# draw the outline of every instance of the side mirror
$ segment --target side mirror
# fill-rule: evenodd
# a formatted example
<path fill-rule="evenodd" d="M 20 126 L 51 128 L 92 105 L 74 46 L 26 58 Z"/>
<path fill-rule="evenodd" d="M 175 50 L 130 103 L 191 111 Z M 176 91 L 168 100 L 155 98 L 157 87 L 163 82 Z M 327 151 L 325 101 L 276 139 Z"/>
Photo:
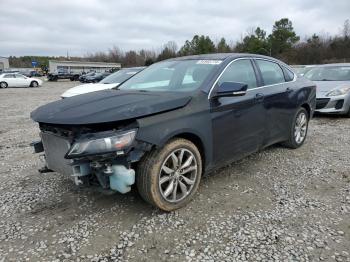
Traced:
<path fill-rule="evenodd" d="M 244 96 L 246 93 L 248 86 L 247 84 L 236 82 L 222 82 L 218 87 L 214 96 L 215 97 L 225 97 L 240 96 Z"/>

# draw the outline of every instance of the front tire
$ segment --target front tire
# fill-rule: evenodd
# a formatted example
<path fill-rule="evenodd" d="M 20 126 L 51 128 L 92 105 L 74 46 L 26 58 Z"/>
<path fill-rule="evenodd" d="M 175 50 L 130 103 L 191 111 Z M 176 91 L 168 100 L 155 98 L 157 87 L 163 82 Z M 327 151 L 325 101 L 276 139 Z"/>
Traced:
<path fill-rule="evenodd" d="M 31 87 L 35 88 L 39 86 L 38 82 L 36 81 L 32 81 L 30 85 L 30 87 Z"/>
<path fill-rule="evenodd" d="M 298 147 L 302 146 L 305 141 L 307 135 L 309 119 L 309 115 L 306 109 L 304 108 L 300 108 L 295 115 L 293 119 L 293 123 L 292 123 L 290 132 L 289 137 L 289 139 L 283 143 L 286 146 L 293 149 L 300 148 Z"/>
<path fill-rule="evenodd" d="M 0 88 L 7 88 L 8 86 L 9 85 L 5 82 L 0 82 Z"/>
<path fill-rule="evenodd" d="M 202 171 L 202 161 L 200 153 L 197 147 L 191 142 L 185 139 L 178 138 L 170 141 L 162 149 L 155 149 L 145 155 L 139 164 L 136 181 L 138 190 L 142 198 L 147 202 L 165 211 L 172 211 L 183 207 L 191 201 L 197 190 L 200 182 Z"/>

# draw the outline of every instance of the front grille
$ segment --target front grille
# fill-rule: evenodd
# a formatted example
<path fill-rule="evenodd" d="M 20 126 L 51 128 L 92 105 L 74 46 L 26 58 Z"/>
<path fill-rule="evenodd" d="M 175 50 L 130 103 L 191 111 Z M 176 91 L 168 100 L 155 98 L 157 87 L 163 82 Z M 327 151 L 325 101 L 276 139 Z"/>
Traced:
<path fill-rule="evenodd" d="M 70 176 L 73 172 L 72 166 L 70 165 L 71 161 L 64 158 L 65 154 L 66 154 L 70 147 L 70 143 L 66 138 L 52 134 L 52 133 L 41 132 L 41 138 L 43 143 L 45 154 L 46 163 L 48 168 L 59 173 Z"/>
<path fill-rule="evenodd" d="M 328 103 L 330 99 L 331 98 L 319 98 L 321 99 L 316 99 L 316 109 L 321 109 L 325 107 L 326 107 L 326 106 Z"/>

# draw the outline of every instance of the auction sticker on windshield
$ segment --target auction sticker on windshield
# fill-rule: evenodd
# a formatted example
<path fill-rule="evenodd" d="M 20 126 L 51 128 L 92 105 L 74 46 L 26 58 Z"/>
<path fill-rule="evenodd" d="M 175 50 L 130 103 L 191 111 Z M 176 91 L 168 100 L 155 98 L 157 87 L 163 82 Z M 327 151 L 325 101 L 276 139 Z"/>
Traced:
<path fill-rule="evenodd" d="M 218 65 L 222 63 L 222 61 L 220 60 L 200 60 L 195 64 L 201 64 L 214 65 Z"/>

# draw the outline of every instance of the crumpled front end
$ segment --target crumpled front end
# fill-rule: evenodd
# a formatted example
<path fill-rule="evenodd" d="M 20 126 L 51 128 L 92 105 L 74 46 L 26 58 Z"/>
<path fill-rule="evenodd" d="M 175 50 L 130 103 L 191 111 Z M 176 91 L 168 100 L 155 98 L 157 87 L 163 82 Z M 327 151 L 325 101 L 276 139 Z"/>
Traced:
<path fill-rule="evenodd" d="M 71 130 L 53 126 L 41 125 L 40 142 L 33 144 L 35 148 L 36 153 L 44 153 L 46 164 L 46 169 L 65 175 L 74 181 L 75 185 L 98 186 L 106 190 L 111 190 L 126 193 L 130 191 L 131 187 L 135 182 L 135 174 L 134 163 L 138 161 L 146 151 L 151 150 L 151 145 L 146 143 L 135 140 L 137 128 L 93 132 L 93 130 L 84 130 L 84 128 L 77 130 Z"/>

